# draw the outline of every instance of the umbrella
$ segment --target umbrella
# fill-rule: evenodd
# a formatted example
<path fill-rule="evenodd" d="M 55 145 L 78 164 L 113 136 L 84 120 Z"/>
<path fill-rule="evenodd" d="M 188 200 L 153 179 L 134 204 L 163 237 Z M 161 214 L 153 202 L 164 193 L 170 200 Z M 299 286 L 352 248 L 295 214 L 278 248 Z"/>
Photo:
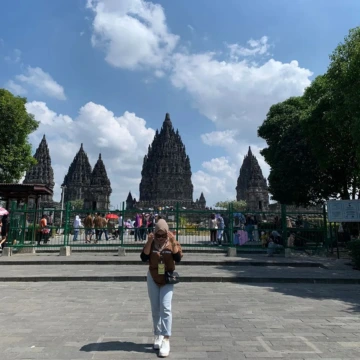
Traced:
<path fill-rule="evenodd" d="M 7 215 L 10 213 L 4 208 L 0 207 L 0 216 Z"/>
<path fill-rule="evenodd" d="M 109 214 L 107 214 L 106 217 L 108 219 L 117 219 L 120 217 L 118 215 L 111 213 Z"/>

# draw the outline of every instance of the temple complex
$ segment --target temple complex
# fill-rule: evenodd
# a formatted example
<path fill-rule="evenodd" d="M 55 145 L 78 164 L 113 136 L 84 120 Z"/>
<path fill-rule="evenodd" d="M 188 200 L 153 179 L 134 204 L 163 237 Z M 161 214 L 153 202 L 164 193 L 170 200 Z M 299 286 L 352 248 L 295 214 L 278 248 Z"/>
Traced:
<path fill-rule="evenodd" d="M 37 163 L 30 168 L 26 173 L 25 178 L 22 184 L 32 184 L 45 185 L 53 191 L 55 183 L 54 182 L 54 174 L 53 169 L 51 163 L 51 159 L 49 150 L 45 135 L 44 135 L 34 155 L 35 160 L 36 159 Z M 40 201 L 40 206 L 48 208 L 55 208 L 59 207 L 59 204 L 53 201 L 53 195 L 42 195 Z"/>
<path fill-rule="evenodd" d="M 79 200 L 84 200 L 84 209 L 93 210 L 108 210 L 110 203 L 110 195 L 112 191 L 110 181 L 100 154 L 93 171 L 92 169 L 87 155 L 83 148 L 83 143 L 73 160 L 65 177 L 62 185 L 65 189 L 64 202 Z"/>
<path fill-rule="evenodd" d="M 248 154 L 244 158 L 244 160 L 240 170 L 240 173 L 238 178 L 236 190 L 237 194 L 237 201 L 241 200 L 246 201 L 248 209 L 254 211 L 264 211 L 268 210 L 269 204 L 269 196 L 267 182 L 266 178 L 263 176 L 262 171 L 258 162 L 256 158 L 253 154 L 249 146 Z"/>
<path fill-rule="evenodd" d="M 157 130 L 153 141 L 148 150 L 148 154 L 144 156 L 143 166 L 141 174 L 142 176 L 139 189 L 140 191 L 140 198 L 138 203 L 133 199 L 130 192 L 127 199 L 127 208 L 140 207 L 151 207 L 174 206 L 178 204 L 183 207 L 194 208 L 205 208 L 206 202 L 203 193 L 195 203 L 193 200 L 193 186 L 191 178 L 192 174 L 189 156 L 186 154 L 186 150 L 178 131 L 174 129 L 169 114 L 167 113 L 160 132 Z"/>

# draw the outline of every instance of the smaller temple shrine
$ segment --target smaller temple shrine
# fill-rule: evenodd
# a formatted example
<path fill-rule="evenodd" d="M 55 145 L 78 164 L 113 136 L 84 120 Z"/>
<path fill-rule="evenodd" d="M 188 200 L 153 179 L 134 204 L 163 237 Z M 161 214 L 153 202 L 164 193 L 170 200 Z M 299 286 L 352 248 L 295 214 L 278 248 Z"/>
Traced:
<path fill-rule="evenodd" d="M 65 188 L 65 202 L 79 200 L 84 200 L 84 209 L 93 211 L 94 210 L 108 210 L 110 205 L 110 196 L 112 191 L 111 186 L 104 163 L 100 154 L 93 171 L 87 155 L 83 147 L 82 143 L 79 150 L 75 156 L 64 179 L 62 186 Z"/>
<path fill-rule="evenodd" d="M 250 147 L 249 148 L 247 155 L 245 155 L 243 163 L 240 169 L 240 173 L 238 178 L 236 190 L 237 194 L 237 201 L 241 200 L 246 201 L 249 210 L 256 211 L 264 211 L 268 210 L 269 206 L 269 195 L 267 181 L 263 174 L 257 159 L 253 154 Z"/>

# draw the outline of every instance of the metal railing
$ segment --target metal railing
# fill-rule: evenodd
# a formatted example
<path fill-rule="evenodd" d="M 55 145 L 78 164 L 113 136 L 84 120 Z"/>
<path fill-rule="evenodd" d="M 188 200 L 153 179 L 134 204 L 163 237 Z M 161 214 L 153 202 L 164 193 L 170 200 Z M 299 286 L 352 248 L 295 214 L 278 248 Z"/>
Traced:
<path fill-rule="evenodd" d="M 279 240 L 284 248 L 289 247 L 299 250 L 306 250 L 329 249 L 331 245 L 331 238 L 327 229 L 327 219 L 325 211 L 305 212 L 287 212 L 284 205 L 277 211 L 258 212 L 248 211 L 234 211 L 230 205 L 228 209 L 218 210 L 199 210 L 185 209 L 178 206 L 162 209 L 157 213 L 168 222 L 170 229 L 185 250 L 212 251 L 225 251 L 229 247 L 237 247 L 238 251 L 251 250 L 265 251 L 264 239 L 276 231 L 279 235 Z M 133 227 L 133 222 L 136 216 L 156 215 L 154 209 L 128 210 L 123 206 L 122 210 L 108 211 L 92 211 L 91 214 L 100 213 L 115 218 L 109 220 L 105 226 L 99 226 L 92 228 L 73 228 L 74 220 L 77 214 L 83 222 L 89 211 L 72 209 L 71 204 L 67 203 L 64 210 L 52 210 L 51 219 L 45 230 L 40 228 L 40 220 L 44 213 L 44 209 L 27 209 L 26 206 L 18 207 L 13 202 L 10 213 L 10 223 L 7 242 L 7 246 L 18 248 L 34 247 L 44 250 L 56 249 L 62 246 L 70 246 L 75 250 L 114 250 L 119 246 L 131 249 L 139 249 L 143 246 L 149 233 L 153 231 L 154 224 L 148 223 L 138 227 Z M 210 218 L 211 214 L 222 214 L 224 227 L 216 229 L 216 237 L 219 241 L 211 242 Z M 123 226 L 119 226 L 117 217 L 121 217 Z"/>

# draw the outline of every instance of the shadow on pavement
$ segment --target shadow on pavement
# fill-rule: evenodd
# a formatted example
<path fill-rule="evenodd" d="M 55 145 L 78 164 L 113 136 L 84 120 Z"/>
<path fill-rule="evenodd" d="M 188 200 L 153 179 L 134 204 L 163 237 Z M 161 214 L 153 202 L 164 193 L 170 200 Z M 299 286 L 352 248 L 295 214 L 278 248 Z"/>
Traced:
<path fill-rule="evenodd" d="M 249 286 L 266 288 L 274 292 L 282 293 L 283 295 L 301 298 L 307 298 L 321 301 L 326 300 L 340 301 L 349 305 L 351 307 L 345 312 L 360 312 L 360 284 L 346 284 L 336 283 L 338 284 L 324 283 L 319 284 L 313 283 L 297 283 L 295 278 L 293 283 L 277 281 L 272 282 L 269 278 L 269 273 L 281 273 L 285 274 L 284 278 L 287 278 L 286 273 L 288 272 L 287 268 L 275 267 L 263 267 L 262 269 L 264 281 L 260 282 L 257 281 L 253 283 L 249 282 L 242 284 L 238 283 L 238 286 Z M 252 269 L 244 269 L 233 267 L 223 266 L 219 266 L 216 268 L 223 270 L 227 270 L 235 276 L 244 276 L 250 278 L 255 275 L 254 274 Z M 329 277 L 336 276 L 336 270 L 328 270 L 317 268 L 307 268 L 307 275 L 304 277 L 312 278 L 316 278 L 319 273 L 329 272 Z M 345 276 L 351 278 L 355 272 L 349 266 L 349 271 Z M 256 278 L 260 278 L 259 273 L 258 272 Z M 259 269 L 254 269 L 255 271 Z"/>
<path fill-rule="evenodd" d="M 153 353 L 152 344 L 142 344 L 131 342 L 123 341 L 125 342 L 117 341 L 108 341 L 110 342 L 93 343 L 87 344 L 80 348 L 80 351 L 89 352 L 95 352 L 118 351 L 133 352 L 144 353 Z"/>

